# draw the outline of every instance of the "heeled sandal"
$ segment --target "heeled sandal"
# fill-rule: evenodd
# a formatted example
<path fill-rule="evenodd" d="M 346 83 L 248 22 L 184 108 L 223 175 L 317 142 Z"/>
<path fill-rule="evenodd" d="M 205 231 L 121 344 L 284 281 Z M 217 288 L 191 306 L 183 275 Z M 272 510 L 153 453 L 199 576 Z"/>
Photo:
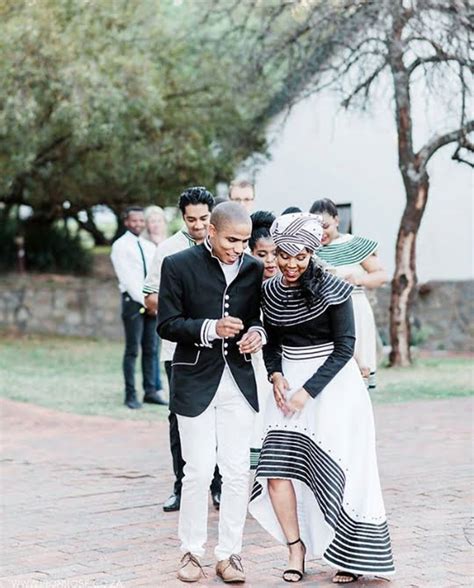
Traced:
<path fill-rule="evenodd" d="M 302 580 L 305 572 L 305 567 L 306 547 L 303 541 L 299 538 L 292 542 L 287 542 L 287 546 L 291 546 L 301 542 L 304 551 L 302 565 L 302 570 L 293 569 L 291 568 L 284 570 L 282 576 L 283 580 L 287 582 L 294 583 L 298 582 Z M 285 576 L 290 574 L 297 576 L 297 579 L 292 579 Z"/>
<path fill-rule="evenodd" d="M 362 576 L 351 572 L 342 571 L 338 571 L 334 577 L 333 576 L 332 582 L 336 584 L 346 584 L 350 583 L 355 582 Z"/>

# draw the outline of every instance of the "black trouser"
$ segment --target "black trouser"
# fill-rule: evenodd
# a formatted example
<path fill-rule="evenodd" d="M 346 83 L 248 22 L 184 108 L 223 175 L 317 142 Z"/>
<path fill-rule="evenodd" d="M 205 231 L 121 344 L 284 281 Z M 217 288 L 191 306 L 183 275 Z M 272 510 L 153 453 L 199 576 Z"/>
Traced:
<path fill-rule="evenodd" d="M 182 487 L 182 482 L 184 475 L 184 470 L 183 470 L 185 463 L 182 456 L 177 417 L 175 413 L 169 412 L 169 423 L 170 447 L 172 456 L 174 475 L 175 473 L 174 493 L 180 495 Z M 216 465 L 212 482 L 211 481 L 210 489 L 212 493 L 221 492 L 222 479 L 217 465 Z M 164 364 L 170 391 L 171 389 L 171 361 L 165 361 Z"/>
<path fill-rule="evenodd" d="M 155 390 L 155 358 L 157 350 L 156 317 L 148 315 L 141 311 L 142 305 L 132 299 L 125 292 L 122 296 L 122 317 L 125 333 L 125 350 L 123 360 L 123 369 L 126 399 L 136 397 L 135 378 L 135 367 L 138 354 L 141 346 L 141 361 L 143 381 L 143 387 L 145 395 L 152 394 Z"/>

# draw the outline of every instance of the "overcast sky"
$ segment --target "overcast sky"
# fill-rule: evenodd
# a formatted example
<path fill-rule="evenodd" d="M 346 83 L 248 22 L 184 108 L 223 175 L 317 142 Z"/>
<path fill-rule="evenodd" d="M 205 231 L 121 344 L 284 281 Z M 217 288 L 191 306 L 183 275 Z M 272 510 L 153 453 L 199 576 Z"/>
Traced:
<path fill-rule="evenodd" d="M 315 199 L 328 196 L 339 202 L 352 202 L 354 233 L 374 238 L 380 241 L 380 254 L 387 268 L 392 274 L 394 267 L 394 246 L 405 198 L 401 179 L 397 165 L 397 147 L 394 121 L 388 100 L 381 100 L 371 114 L 338 112 L 337 100 L 332 94 L 326 94 L 319 97 L 312 97 L 296 106 L 284 123 L 282 116 L 277 119 L 271 129 L 273 140 L 271 149 L 272 159 L 256 174 L 257 208 L 280 212 L 289 205 L 298 205 L 306 211 Z M 452 147 L 446 146 L 435 155 L 429 167 L 431 182 L 429 200 L 418 238 L 418 273 L 421 281 L 432 279 L 469 279 L 473 275 L 472 251 L 473 247 L 472 234 L 473 207 L 472 202 L 472 168 L 451 161 Z M 427 112 L 424 108 L 424 102 L 417 100 L 417 137 L 418 143 L 439 126 L 439 111 Z"/>

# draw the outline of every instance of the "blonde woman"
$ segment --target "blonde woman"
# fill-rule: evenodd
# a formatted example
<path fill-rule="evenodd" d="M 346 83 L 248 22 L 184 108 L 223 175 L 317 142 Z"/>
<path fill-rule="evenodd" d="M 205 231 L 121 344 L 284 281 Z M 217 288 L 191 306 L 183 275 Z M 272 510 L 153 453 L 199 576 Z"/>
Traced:
<path fill-rule="evenodd" d="M 146 227 L 141 236 L 157 246 L 164 240 L 167 238 L 167 223 L 164 211 L 160 206 L 153 205 L 146 208 L 144 212 Z"/>
<path fill-rule="evenodd" d="M 152 243 L 157 247 L 163 240 L 167 238 L 167 223 L 164 211 L 160 206 L 153 205 L 146 208 L 144 212 L 145 222 L 145 230 L 141 233 L 141 237 Z M 160 368 L 160 360 L 161 340 L 158 336 L 157 351 L 154 362 L 155 382 L 156 393 L 154 396 L 156 404 L 166 405 L 168 404 L 164 397 L 162 387 Z"/>

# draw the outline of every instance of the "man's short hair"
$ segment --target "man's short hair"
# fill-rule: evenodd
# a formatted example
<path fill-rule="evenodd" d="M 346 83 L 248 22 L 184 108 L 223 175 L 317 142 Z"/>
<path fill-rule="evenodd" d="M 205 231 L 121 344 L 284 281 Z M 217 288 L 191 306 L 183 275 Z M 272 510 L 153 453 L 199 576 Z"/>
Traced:
<path fill-rule="evenodd" d="M 185 210 L 188 205 L 194 205 L 203 204 L 208 206 L 210 212 L 212 211 L 215 205 L 215 200 L 211 192 L 202 186 L 195 186 L 187 189 L 181 194 L 178 202 L 178 206 L 180 210 L 183 215 L 185 214 Z"/>
<path fill-rule="evenodd" d="M 131 213 L 136 212 L 144 212 L 144 208 L 142 206 L 134 205 L 133 206 L 129 206 L 123 211 L 122 216 L 122 220 L 127 220 L 127 219 Z"/>
<path fill-rule="evenodd" d="M 247 224 L 251 227 L 251 218 L 247 211 L 239 204 L 231 201 L 227 201 L 216 206 L 210 218 L 210 223 L 218 230 L 228 223 Z"/>
<path fill-rule="evenodd" d="M 229 186 L 228 195 L 230 199 L 231 197 L 232 189 L 237 187 L 238 188 L 251 188 L 254 195 L 255 197 L 255 188 L 254 184 L 247 180 L 232 180 Z"/>

